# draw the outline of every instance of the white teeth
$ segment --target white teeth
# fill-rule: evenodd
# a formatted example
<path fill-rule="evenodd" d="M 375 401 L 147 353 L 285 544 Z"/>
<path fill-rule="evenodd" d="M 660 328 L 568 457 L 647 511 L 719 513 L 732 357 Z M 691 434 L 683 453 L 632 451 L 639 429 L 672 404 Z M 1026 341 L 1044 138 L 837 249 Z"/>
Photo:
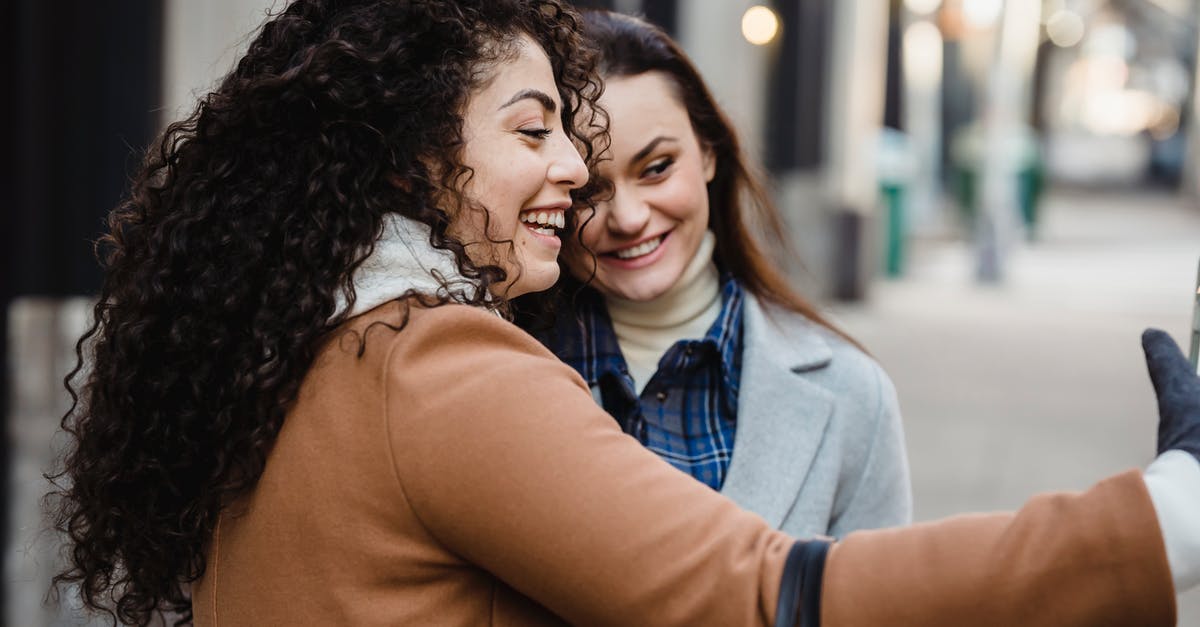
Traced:
<path fill-rule="evenodd" d="M 522 222 L 539 227 L 531 229 L 537 232 L 543 234 L 554 235 L 554 229 L 561 229 L 565 227 L 565 212 L 561 211 L 528 211 L 521 214 L 519 218 Z"/>
<path fill-rule="evenodd" d="M 621 259 L 630 259 L 642 256 L 654 251 L 662 244 L 662 237 L 660 236 L 635 246 L 615 251 L 614 255 Z"/>

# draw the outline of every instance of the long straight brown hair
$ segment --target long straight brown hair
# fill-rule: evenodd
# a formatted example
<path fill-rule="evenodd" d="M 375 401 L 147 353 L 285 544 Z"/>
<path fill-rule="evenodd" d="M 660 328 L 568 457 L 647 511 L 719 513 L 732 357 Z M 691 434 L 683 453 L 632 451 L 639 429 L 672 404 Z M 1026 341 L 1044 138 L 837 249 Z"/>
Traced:
<path fill-rule="evenodd" d="M 599 50 L 599 70 L 606 79 L 634 76 L 653 71 L 660 72 L 671 80 L 701 143 L 712 151 L 716 159 L 715 175 L 707 187 L 710 202 L 709 227 L 716 237 L 716 254 L 719 265 L 758 298 L 800 314 L 832 331 L 861 349 L 858 342 L 824 318 L 814 306 L 792 289 L 781 271 L 769 258 L 752 229 L 778 236 L 786 249 L 782 236 L 783 226 L 779 212 L 761 180 L 749 166 L 733 126 L 715 101 L 696 68 L 677 43 L 659 28 L 638 18 L 609 11 L 596 10 L 583 12 L 585 34 Z"/>

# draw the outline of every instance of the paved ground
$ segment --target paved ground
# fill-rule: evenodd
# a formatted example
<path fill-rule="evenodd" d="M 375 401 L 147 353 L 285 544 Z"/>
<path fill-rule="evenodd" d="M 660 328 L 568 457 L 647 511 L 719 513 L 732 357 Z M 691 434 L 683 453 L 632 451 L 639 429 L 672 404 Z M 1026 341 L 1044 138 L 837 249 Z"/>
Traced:
<path fill-rule="evenodd" d="M 1153 456 L 1156 418 L 1153 395 L 1141 356 L 1139 334 L 1145 326 L 1161 327 L 1182 343 L 1187 340 L 1192 286 L 1200 253 L 1200 207 L 1167 195 L 1060 192 L 1048 196 L 1039 241 L 1019 244 L 1012 252 L 1007 279 L 1002 285 L 980 286 L 973 281 L 971 250 L 956 238 L 926 238 L 915 242 L 906 278 L 875 285 L 867 304 L 837 308 L 837 318 L 876 355 L 895 380 L 904 409 L 918 520 L 960 512 L 1014 508 L 1036 491 L 1084 488 L 1105 475 L 1147 463 Z M 1200 590 L 1182 598 L 1180 625 L 1200 626 Z"/>

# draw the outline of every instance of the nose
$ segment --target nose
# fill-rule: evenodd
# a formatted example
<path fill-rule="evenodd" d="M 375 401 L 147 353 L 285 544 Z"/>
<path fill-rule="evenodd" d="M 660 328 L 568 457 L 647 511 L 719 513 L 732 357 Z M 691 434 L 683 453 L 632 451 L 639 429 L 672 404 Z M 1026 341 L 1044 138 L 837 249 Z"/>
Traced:
<path fill-rule="evenodd" d="M 586 165 L 578 150 L 565 133 L 556 133 L 555 136 L 560 140 L 555 143 L 555 148 L 547 175 L 550 182 L 557 185 L 562 185 L 570 189 L 577 189 L 586 184 L 589 178 L 589 173 Z"/>
<path fill-rule="evenodd" d="M 629 235 L 635 235 L 642 231 L 648 223 L 651 213 L 648 205 L 635 194 L 627 190 L 622 190 L 619 185 L 610 201 L 604 203 L 604 223 L 606 228 L 614 234 Z"/>

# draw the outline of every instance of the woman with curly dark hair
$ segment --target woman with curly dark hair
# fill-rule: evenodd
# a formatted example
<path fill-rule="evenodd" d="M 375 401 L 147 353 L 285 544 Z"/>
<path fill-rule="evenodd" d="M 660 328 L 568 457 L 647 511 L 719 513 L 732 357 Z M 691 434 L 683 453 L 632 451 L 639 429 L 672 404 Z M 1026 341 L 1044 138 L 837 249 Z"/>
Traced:
<path fill-rule="evenodd" d="M 163 616 L 201 625 L 396 624 L 796 625 L 875 625 L 882 614 L 898 625 L 964 624 L 964 616 L 989 618 L 975 624 L 1165 624 L 1171 619 L 1170 574 L 1150 502 L 1135 472 L 1083 493 L 1034 503 L 1019 513 L 949 521 L 922 529 L 851 536 L 834 548 L 826 540 L 797 541 L 666 464 L 622 432 L 593 402 L 582 379 L 507 320 L 509 298 L 550 287 L 558 278 L 559 233 L 570 228 L 571 207 L 588 204 L 594 140 L 603 138 L 596 77 L 575 13 L 556 0 L 297 0 L 264 26 L 237 67 L 187 120 L 170 126 L 135 179 L 130 199 L 112 213 L 102 248 L 106 273 L 93 327 L 79 345 L 90 366 L 77 406 L 63 421 L 74 443 L 57 478 L 55 524 L 69 539 L 69 564 L 56 583 L 77 586 L 86 607 L 139 626 Z M 1167 425 L 1200 425 L 1200 401 L 1163 419 Z M 1086 534 L 1055 534 L 1062 521 L 1094 519 Z M 1046 598 L 1038 592 L 1067 585 L 1068 593 Z M 1200 440 L 1185 429 L 1173 446 Z M 998 574 L 1015 578 L 997 590 Z"/>
<path fill-rule="evenodd" d="M 88 608 L 111 608 L 120 621 L 144 625 L 159 609 L 187 617 L 194 611 L 187 583 L 211 581 L 220 552 L 213 537 L 223 508 L 233 520 L 256 521 L 254 496 L 268 493 L 273 467 L 287 473 L 288 438 L 304 424 L 284 417 L 306 409 L 302 383 L 321 351 L 346 340 L 333 330 L 352 317 L 403 294 L 382 292 L 369 272 L 383 262 L 433 270 L 408 286 L 427 305 L 455 302 L 504 312 L 506 294 L 546 288 L 557 278 L 558 229 L 587 172 L 571 138 L 590 150 L 590 138 L 576 130 L 578 113 L 599 91 L 586 55 L 575 55 L 580 46 L 575 15 L 555 0 L 411 1 L 298 0 L 265 24 L 236 68 L 188 119 L 170 125 L 135 178 L 130 199 L 109 216 L 109 235 L 100 243 L 106 274 L 93 328 L 80 344 L 90 355 L 90 373 L 65 426 L 76 442 L 64 464 L 56 523 L 72 541 L 69 568 L 55 582 L 77 584 Z M 381 349 L 367 350 L 385 331 L 368 325 L 359 330 L 359 353 L 379 358 Z M 495 72 L 532 56 L 536 70 L 497 77 Z M 404 321 L 391 310 L 374 320 L 399 329 Z M 340 544 L 307 538 L 316 556 Z M 355 467 L 349 458 L 324 478 L 343 477 Z M 490 89 L 521 85 L 497 104 Z M 330 445 L 332 434 L 317 434 L 311 446 Z M 314 504 L 323 495 L 309 484 Z M 314 457 L 303 472 L 321 467 Z"/>

